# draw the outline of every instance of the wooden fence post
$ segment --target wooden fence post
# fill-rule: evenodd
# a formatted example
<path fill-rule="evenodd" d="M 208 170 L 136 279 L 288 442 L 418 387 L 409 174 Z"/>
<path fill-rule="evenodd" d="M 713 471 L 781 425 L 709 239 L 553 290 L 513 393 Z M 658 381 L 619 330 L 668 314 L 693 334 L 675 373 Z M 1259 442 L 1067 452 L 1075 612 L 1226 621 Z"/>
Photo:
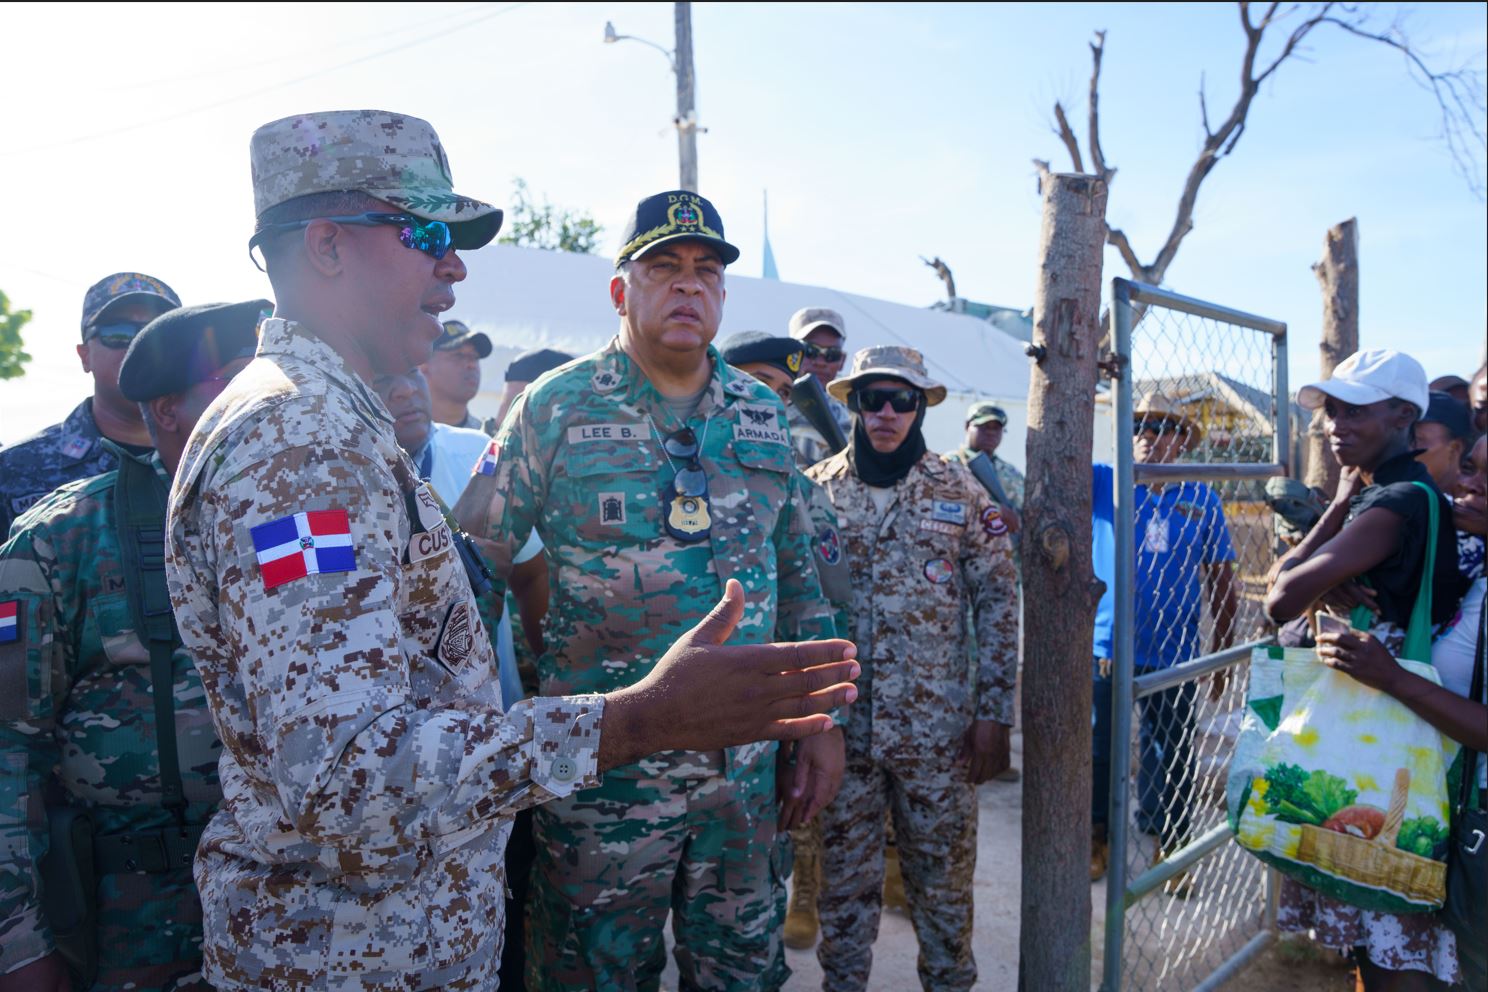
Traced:
<path fill-rule="evenodd" d="M 1326 235 L 1323 259 L 1311 266 L 1321 286 L 1323 298 L 1323 321 L 1320 345 L 1321 378 L 1328 378 L 1338 364 L 1359 349 L 1358 231 L 1356 219 L 1352 218 L 1330 228 Z M 1322 410 L 1313 411 L 1308 434 L 1305 484 L 1323 489 L 1331 497 L 1336 491 L 1340 468 L 1329 447 Z"/>

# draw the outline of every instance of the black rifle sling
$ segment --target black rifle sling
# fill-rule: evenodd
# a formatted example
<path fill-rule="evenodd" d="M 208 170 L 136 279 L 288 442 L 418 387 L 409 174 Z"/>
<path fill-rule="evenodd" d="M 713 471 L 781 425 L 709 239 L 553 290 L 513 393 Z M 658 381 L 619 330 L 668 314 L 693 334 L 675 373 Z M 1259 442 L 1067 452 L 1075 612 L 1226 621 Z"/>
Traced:
<path fill-rule="evenodd" d="M 135 631 L 149 653 L 163 806 L 172 811 L 180 825 L 184 826 L 186 805 L 179 765 L 173 694 L 174 672 L 173 653 L 180 644 L 166 581 L 164 555 L 164 533 L 168 495 L 165 484 L 152 467 L 128 456 L 121 457 L 115 489 L 116 528 Z"/>

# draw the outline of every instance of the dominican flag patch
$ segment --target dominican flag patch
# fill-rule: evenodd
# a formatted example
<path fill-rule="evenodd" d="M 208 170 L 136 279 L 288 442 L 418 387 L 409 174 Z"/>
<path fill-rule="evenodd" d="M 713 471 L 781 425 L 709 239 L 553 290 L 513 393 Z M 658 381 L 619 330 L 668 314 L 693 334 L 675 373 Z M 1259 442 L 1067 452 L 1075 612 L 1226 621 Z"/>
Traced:
<path fill-rule="evenodd" d="M 265 588 L 269 589 L 313 574 L 352 571 L 356 568 L 355 552 L 352 546 L 348 516 L 346 510 L 333 509 L 296 513 L 250 529 Z"/>
<path fill-rule="evenodd" d="M 475 466 L 473 474 L 490 476 L 496 473 L 498 461 L 498 453 L 497 442 L 493 439 L 488 445 Z"/>
<path fill-rule="evenodd" d="M 19 634 L 18 620 L 19 616 L 19 601 L 14 600 L 0 602 L 0 643 L 7 643 L 17 641 Z"/>

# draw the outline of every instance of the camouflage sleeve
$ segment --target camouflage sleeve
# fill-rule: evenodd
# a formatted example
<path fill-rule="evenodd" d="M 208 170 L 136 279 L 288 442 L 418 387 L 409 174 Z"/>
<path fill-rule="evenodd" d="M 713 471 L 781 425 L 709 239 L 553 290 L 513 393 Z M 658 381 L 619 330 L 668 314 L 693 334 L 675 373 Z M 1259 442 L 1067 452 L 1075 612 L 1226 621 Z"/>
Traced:
<path fill-rule="evenodd" d="M 839 637 L 849 637 L 851 629 L 851 574 L 835 510 L 822 487 L 803 475 L 799 479 L 806 495 L 813 535 L 813 557 L 824 594 L 832 608 L 834 624 Z"/>
<path fill-rule="evenodd" d="M 284 816 L 308 839 L 359 860 L 394 849 L 441 850 L 468 840 L 467 828 L 597 783 L 597 756 L 603 700 L 600 696 L 555 697 L 518 703 L 507 714 L 483 698 L 438 691 L 449 678 L 490 678 L 487 673 L 442 668 L 415 638 L 447 612 L 450 587 L 428 582 L 429 573 L 403 561 L 404 496 L 384 464 L 358 451 L 301 445 L 277 453 L 202 491 L 194 522 L 176 526 L 206 542 L 205 568 L 215 571 L 225 670 L 222 680 L 241 702 L 244 730 L 225 735 L 229 751 L 249 751 L 272 778 L 259 788 L 272 789 Z M 266 591 L 249 528 L 297 510 L 345 508 L 355 557 L 348 571 L 309 574 Z M 433 695 L 455 700 L 444 708 L 415 706 L 413 701 Z M 173 560 L 197 556 L 189 541 L 172 551 Z"/>
<path fill-rule="evenodd" d="M 494 596 L 503 596 L 515 557 L 531 535 L 546 487 L 545 468 L 534 455 L 545 450 L 535 436 L 528 402 L 530 389 L 517 398 L 453 509 L 455 518 L 466 532 L 491 543 L 492 569 L 499 581 Z"/>
<path fill-rule="evenodd" d="M 810 514 L 804 478 L 798 472 L 791 472 L 785 504 L 779 517 L 774 537 L 777 560 L 777 637 L 783 640 L 820 640 L 837 636 L 830 605 L 826 600 L 814 559 L 816 542 Z"/>
<path fill-rule="evenodd" d="M 23 529 L 0 550 L 0 974 L 9 973 L 53 951 L 53 940 L 42 911 L 38 866 L 49 842 L 43 795 L 44 781 L 61 759 L 55 736 L 55 700 L 66 698 L 67 639 L 54 637 L 58 604 L 53 593 L 47 541 L 35 539 L 31 530 Z"/>
<path fill-rule="evenodd" d="M 977 696 L 976 719 L 994 721 L 1011 726 L 1014 721 L 1014 699 L 1017 671 L 1019 612 L 1017 578 L 1007 526 L 997 506 L 979 483 L 967 474 L 967 491 L 974 499 L 975 520 L 965 529 L 960 562 L 970 596 L 977 644 L 976 673 Z"/>

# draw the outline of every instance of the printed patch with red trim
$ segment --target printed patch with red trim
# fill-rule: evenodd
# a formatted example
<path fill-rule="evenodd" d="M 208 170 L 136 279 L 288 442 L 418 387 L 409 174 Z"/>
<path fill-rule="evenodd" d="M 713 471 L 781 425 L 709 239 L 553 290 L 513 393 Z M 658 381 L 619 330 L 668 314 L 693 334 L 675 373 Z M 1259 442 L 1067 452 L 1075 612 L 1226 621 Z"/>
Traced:
<path fill-rule="evenodd" d="M 999 537 L 1008 533 L 1008 526 L 999 509 L 995 506 L 989 506 L 980 513 L 981 524 L 986 534 L 991 537 Z"/>

